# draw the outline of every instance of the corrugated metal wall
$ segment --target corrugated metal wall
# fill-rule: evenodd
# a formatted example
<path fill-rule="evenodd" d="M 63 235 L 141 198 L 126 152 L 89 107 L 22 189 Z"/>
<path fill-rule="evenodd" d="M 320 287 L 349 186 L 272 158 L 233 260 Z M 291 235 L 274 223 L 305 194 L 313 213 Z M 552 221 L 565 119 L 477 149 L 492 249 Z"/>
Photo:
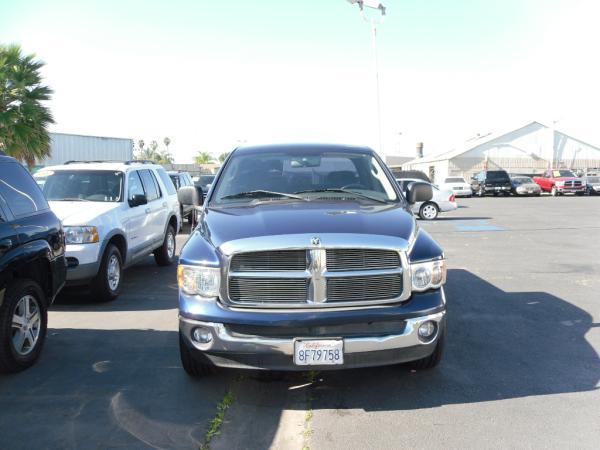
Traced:
<path fill-rule="evenodd" d="M 67 161 L 74 160 L 113 160 L 124 161 L 133 159 L 133 140 L 131 139 L 89 136 L 58 133 L 50 133 L 51 139 L 51 156 L 42 161 L 38 162 L 39 165 L 47 166 L 52 165 L 62 164 Z"/>

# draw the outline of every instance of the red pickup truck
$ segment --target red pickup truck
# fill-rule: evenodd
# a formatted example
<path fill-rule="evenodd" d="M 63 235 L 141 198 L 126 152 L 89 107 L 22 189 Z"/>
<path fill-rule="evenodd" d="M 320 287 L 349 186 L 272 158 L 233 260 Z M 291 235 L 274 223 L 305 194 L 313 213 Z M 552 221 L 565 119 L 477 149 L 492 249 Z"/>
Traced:
<path fill-rule="evenodd" d="M 586 190 L 586 186 L 585 182 L 571 171 L 566 169 L 550 169 L 545 171 L 543 175 L 539 176 L 534 176 L 533 179 L 541 188 L 544 192 L 549 192 L 554 196 L 566 193 L 574 193 L 577 195 L 584 195 Z"/>

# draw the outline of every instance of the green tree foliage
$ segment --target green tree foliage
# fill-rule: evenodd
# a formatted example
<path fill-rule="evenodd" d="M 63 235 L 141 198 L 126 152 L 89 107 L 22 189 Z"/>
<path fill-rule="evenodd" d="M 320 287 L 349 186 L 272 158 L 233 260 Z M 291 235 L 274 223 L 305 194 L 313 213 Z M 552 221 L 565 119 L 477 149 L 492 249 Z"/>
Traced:
<path fill-rule="evenodd" d="M 199 151 L 195 156 L 193 161 L 197 164 L 206 164 L 214 162 L 214 158 L 213 157 L 210 153 L 206 152 Z"/>
<path fill-rule="evenodd" d="M 54 122 L 51 112 L 44 102 L 50 100 L 52 92 L 50 88 L 42 84 L 42 78 L 40 71 L 44 64 L 35 58 L 34 54 L 24 55 L 19 45 L 0 45 L 0 149 L 31 166 L 35 164 L 35 159 L 42 159 L 50 155 L 50 139 L 47 127 Z"/>
<path fill-rule="evenodd" d="M 152 161 L 158 164 L 172 164 L 174 160 L 173 156 L 166 150 L 159 150 L 157 141 L 153 140 L 148 147 L 145 146 L 145 142 L 142 140 L 138 140 L 138 148 L 135 154 L 136 159 Z"/>
<path fill-rule="evenodd" d="M 220 163 L 224 163 L 228 156 L 229 156 L 230 152 L 226 152 L 219 155 L 218 159 Z"/>

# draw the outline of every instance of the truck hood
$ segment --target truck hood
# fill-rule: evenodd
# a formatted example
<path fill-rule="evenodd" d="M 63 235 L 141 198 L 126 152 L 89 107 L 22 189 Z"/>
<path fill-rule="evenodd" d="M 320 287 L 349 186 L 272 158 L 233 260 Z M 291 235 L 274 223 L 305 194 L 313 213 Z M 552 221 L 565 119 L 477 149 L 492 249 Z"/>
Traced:
<path fill-rule="evenodd" d="M 552 180 L 557 181 L 563 181 L 580 180 L 581 182 L 581 178 L 577 177 L 555 177 L 557 178 L 552 178 Z"/>
<path fill-rule="evenodd" d="M 99 225 L 99 218 L 104 214 L 119 207 L 122 203 L 114 202 L 96 202 L 74 201 L 50 201 L 49 203 L 52 210 L 65 226 L 90 225 Z"/>
<path fill-rule="evenodd" d="M 415 231 L 416 225 L 413 215 L 401 204 L 365 204 L 351 201 L 335 202 L 314 201 L 310 202 L 292 202 L 262 203 L 255 206 L 207 208 L 200 224 L 200 230 L 216 248 L 230 241 L 253 237 L 296 234 L 306 234 L 343 233 L 387 236 L 401 238 L 408 242 Z"/>

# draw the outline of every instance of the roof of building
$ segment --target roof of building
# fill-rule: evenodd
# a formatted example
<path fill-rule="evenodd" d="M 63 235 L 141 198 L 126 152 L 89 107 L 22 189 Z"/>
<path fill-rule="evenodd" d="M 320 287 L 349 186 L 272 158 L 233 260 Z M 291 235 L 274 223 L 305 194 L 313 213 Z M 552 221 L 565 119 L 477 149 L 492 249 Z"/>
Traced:
<path fill-rule="evenodd" d="M 548 129 L 549 127 L 537 121 L 531 121 L 514 128 L 497 133 L 491 133 L 484 135 L 477 139 L 467 141 L 464 146 L 458 149 L 454 149 L 446 152 L 421 158 L 416 158 L 409 161 L 409 164 L 418 163 L 426 163 L 452 159 L 463 154 L 473 150 L 480 146 L 502 137 L 531 126 L 536 126 Z M 573 137 L 559 130 L 555 130 L 556 132 L 584 145 L 591 147 L 600 151 L 600 148 Z"/>

